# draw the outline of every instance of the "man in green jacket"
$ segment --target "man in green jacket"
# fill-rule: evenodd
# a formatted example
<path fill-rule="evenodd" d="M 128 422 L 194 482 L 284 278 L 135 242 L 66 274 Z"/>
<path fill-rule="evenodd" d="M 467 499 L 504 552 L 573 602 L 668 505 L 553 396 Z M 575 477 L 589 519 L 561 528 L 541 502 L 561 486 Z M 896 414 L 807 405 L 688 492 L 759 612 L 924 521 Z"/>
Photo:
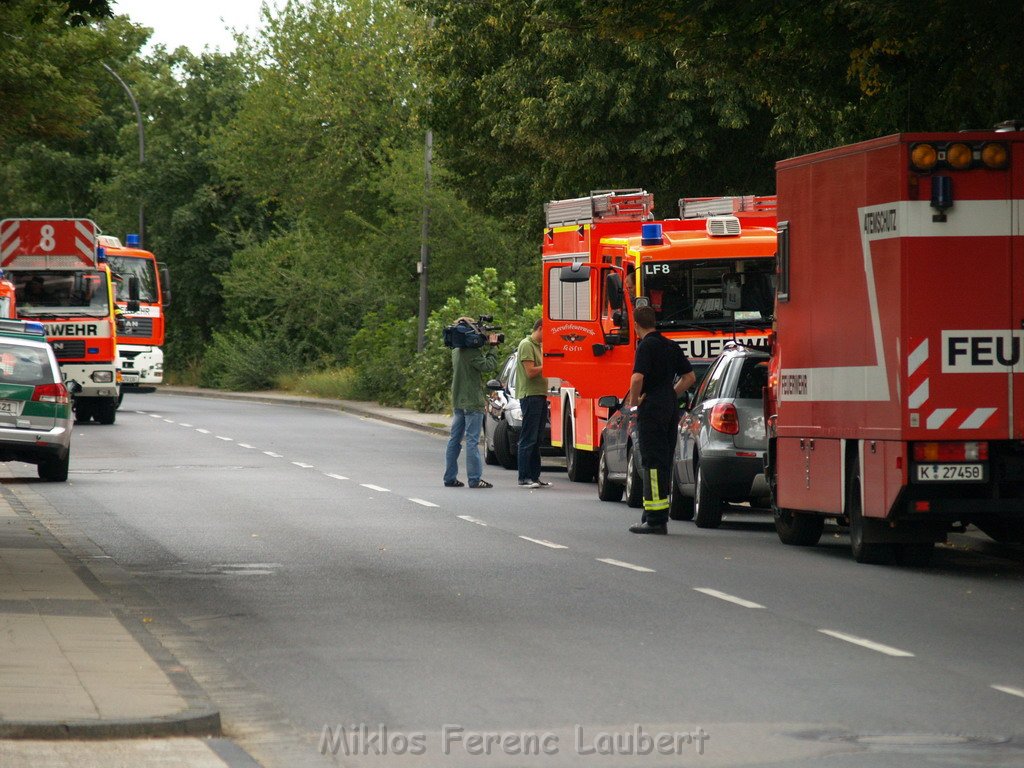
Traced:
<path fill-rule="evenodd" d="M 479 447 L 479 440 L 484 414 L 485 398 L 480 375 L 493 370 L 497 367 L 497 358 L 494 346 L 498 341 L 493 333 L 488 338 L 488 345 L 476 348 L 453 348 L 452 353 L 453 378 L 452 383 L 452 422 L 446 450 L 446 466 L 443 480 L 446 487 L 462 487 L 466 485 L 458 479 L 458 461 L 464 437 L 466 442 L 466 465 L 469 488 L 491 488 L 492 484 L 482 479 L 482 464 Z M 461 318 L 472 324 L 472 318 Z"/>

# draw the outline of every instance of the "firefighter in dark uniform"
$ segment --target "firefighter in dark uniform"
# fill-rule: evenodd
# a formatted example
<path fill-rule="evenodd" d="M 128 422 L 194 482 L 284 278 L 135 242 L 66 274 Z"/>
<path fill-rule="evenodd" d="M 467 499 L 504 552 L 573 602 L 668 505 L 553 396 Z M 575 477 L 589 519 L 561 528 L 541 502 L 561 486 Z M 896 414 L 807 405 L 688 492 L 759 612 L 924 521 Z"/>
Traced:
<path fill-rule="evenodd" d="M 667 534 L 669 493 L 678 419 L 678 399 L 696 382 L 691 364 L 677 343 L 665 338 L 655 330 L 656 320 L 655 310 L 648 305 L 635 310 L 635 322 L 639 341 L 625 407 L 637 406 L 638 428 L 644 491 L 644 512 L 641 524 L 630 527 L 631 532 L 641 534 Z"/>

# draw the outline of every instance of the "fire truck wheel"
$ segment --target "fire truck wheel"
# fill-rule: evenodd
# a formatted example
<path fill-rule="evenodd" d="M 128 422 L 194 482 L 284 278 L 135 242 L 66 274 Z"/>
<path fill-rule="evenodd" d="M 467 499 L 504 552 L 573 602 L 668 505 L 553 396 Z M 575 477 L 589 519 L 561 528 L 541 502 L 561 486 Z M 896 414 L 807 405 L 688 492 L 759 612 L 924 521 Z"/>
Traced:
<path fill-rule="evenodd" d="M 934 550 L 934 544 L 929 542 L 923 543 L 903 543 L 895 545 L 895 551 L 896 561 L 900 566 L 921 567 L 928 565 L 931 561 Z"/>
<path fill-rule="evenodd" d="M 513 439 L 510 428 L 507 422 L 503 420 L 498 423 L 495 433 L 494 444 L 495 454 L 498 461 L 503 468 L 510 470 L 515 470 L 518 466 L 518 441 Z"/>
<path fill-rule="evenodd" d="M 123 402 L 124 396 L 124 390 L 120 390 L 116 403 L 116 408 L 119 409 Z"/>
<path fill-rule="evenodd" d="M 695 525 L 700 528 L 716 528 L 720 526 L 722 519 L 723 508 L 720 496 L 707 482 L 702 468 L 698 462 L 697 469 L 695 495 Z"/>
<path fill-rule="evenodd" d="M 111 425 L 115 423 L 116 418 L 117 402 L 116 398 L 102 398 L 96 404 L 96 411 L 95 415 L 98 422 L 105 425 Z"/>
<path fill-rule="evenodd" d="M 593 451 L 580 451 L 575 447 L 574 436 L 571 423 L 567 420 L 563 428 L 563 438 L 565 450 L 567 475 L 570 481 L 583 483 L 595 481 L 597 467 L 597 457 Z"/>
<path fill-rule="evenodd" d="M 89 398 L 76 398 L 74 405 L 75 419 L 77 423 L 87 423 L 92 419 L 96 412 L 94 399 Z"/>
<path fill-rule="evenodd" d="M 45 481 L 62 482 L 66 481 L 68 477 L 70 457 L 70 449 L 63 459 L 57 458 L 47 459 L 39 463 L 37 467 L 37 471 L 39 478 Z"/>
<path fill-rule="evenodd" d="M 854 558 L 858 563 L 877 564 L 885 564 L 892 561 L 894 553 L 894 545 L 890 542 L 865 542 L 865 536 L 874 528 L 878 527 L 879 521 L 865 519 L 862 513 L 859 469 L 854 465 L 851 481 L 848 485 L 848 494 L 847 509 L 850 522 L 850 536 L 851 550 Z"/>
<path fill-rule="evenodd" d="M 671 482 L 670 497 L 669 518 L 673 520 L 685 521 L 689 521 L 693 519 L 695 512 L 694 499 L 684 495 L 675 477 L 675 473 L 673 470 Z"/>
<path fill-rule="evenodd" d="M 814 514 L 800 513 L 793 510 L 774 508 L 773 511 L 776 530 L 781 542 L 788 545 L 801 546 L 815 546 L 822 536 L 825 520 L 824 516 Z"/>
<path fill-rule="evenodd" d="M 630 445 L 627 450 L 627 477 L 625 485 L 625 493 L 627 505 L 632 508 L 641 508 L 643 505 L 643 480 L 639 463 L 639 458 L 633 445 Z"/>
<path fill-rule="evenodd" d="M 619 501 L 623 498 L 624 488 L 622 484 L 610 481 L 608 477 L 607 460 L 605 447 L 602 443 L 599 453 L 597 480 L 598 494 L 599 499 L 603 501 Z"/>

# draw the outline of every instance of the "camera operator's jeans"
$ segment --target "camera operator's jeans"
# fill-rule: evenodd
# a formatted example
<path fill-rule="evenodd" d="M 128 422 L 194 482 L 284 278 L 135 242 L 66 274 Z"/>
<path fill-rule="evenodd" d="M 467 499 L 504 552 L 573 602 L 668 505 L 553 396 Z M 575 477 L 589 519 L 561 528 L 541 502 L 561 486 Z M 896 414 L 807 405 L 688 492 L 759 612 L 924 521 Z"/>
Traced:
<path fill-rule="evenodd" d="M 446 450 L 446 466 L 443 480 L 446 484 L 456 480 L 458 475 L 458 461 L 464 436 L 466 441 L 466 465 L 469 485 L 474 486 L 480 481 L 482 474 L 482 465 L 479 446 L 479 439 L 484 415 L 483 411 L 473 411 L 462 409 L 455 409 L 453 414 L 450 435 Z"/>

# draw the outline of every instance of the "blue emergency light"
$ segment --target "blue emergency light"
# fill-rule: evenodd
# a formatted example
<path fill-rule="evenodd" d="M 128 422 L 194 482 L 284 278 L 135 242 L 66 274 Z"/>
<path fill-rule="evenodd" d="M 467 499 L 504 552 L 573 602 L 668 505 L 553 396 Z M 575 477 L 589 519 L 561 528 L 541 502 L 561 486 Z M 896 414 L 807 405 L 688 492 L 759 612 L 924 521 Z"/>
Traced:
<path fill-rule="evenodd" d="M 126 247 L 135 248 L 140 247 L 141 243 L 140 235 L 134 233 L 130 233 L 125 236 Z"/>
<path fill-rule="evenodd" d="M 648 223 L 642 225 L 641 232 L 641 243 L 643 246 L 658 245 L 663 245 L 663 236 L 662 225 L 659 223 Z"/>
<path fill-rule="evenodd" d="M 105 263 L 107 260 L 105 248 L 102 246 L 98 246 L 96 251 L 97 259 L 97 263 Z"/>

